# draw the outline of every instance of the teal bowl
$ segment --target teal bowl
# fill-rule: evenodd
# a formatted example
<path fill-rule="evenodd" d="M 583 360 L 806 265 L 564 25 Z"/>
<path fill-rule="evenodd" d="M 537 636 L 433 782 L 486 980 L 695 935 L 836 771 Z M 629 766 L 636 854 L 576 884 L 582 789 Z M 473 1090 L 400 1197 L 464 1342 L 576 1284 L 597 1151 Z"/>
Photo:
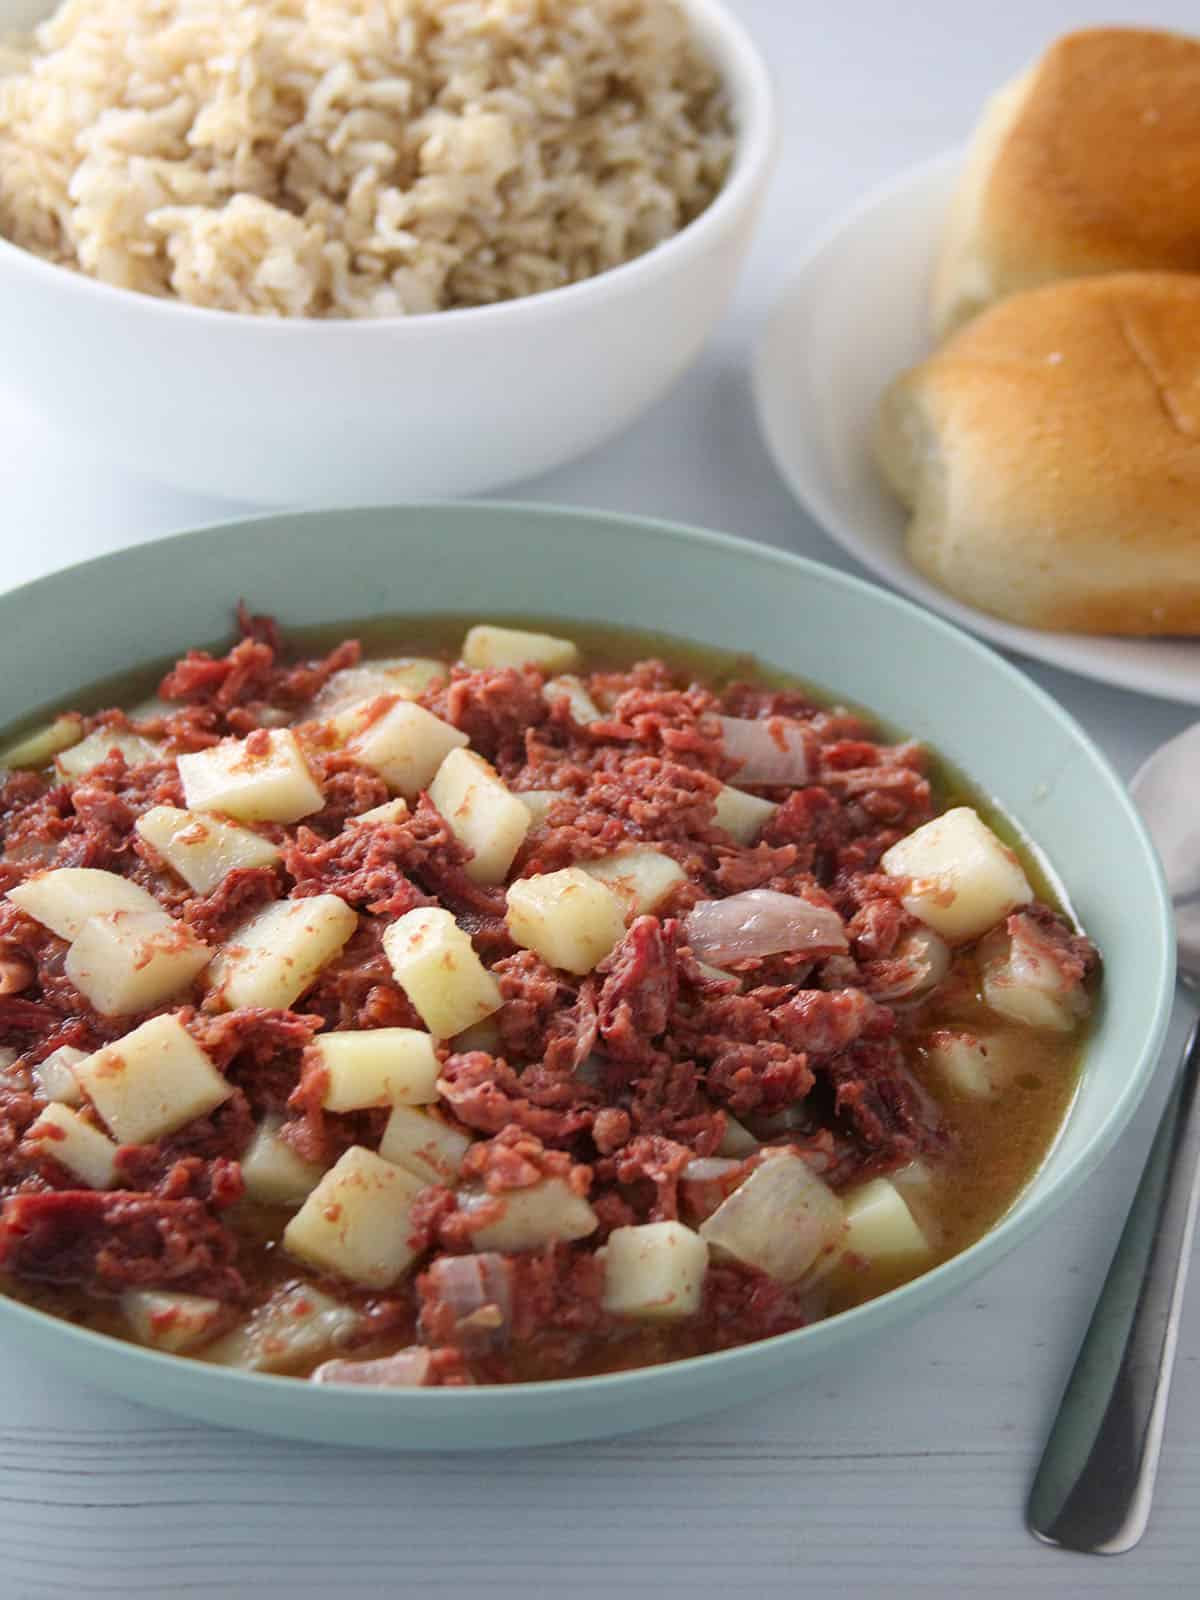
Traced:
<path fill-rule="evenodd" d="M 605 1377 L 464 1390 L 360 1391 L 240 1373 L 156 1354 L 75 1327 L 0 1297 L 0 1335 L 82 1378 L 134 1400 L 218 1424 L 331 1443 L 405 1449 L 466 1449 L 536 1444 L 612 1435 L 746 1402 L 812 1377 L 820 1365 L 930 1309 L 995 1263 L 1045 1221 L 1090 1174 L 1123 1130 L 1150 1080 L 1168 1019 L 1174 974 L 1173 929 L 1157 858 L 1123 785 L 1073 720 L 1019 671 L 962 632 L 894 595 L 806 560 L 720 535 L 599 512 L 464 503 L 275 515 L 206 528 L 92 560 L 0 597 L 0 725 L 130 667 L 224 636 L 237 598 L 301 626 L 390 614 L 546 615 L 607 622 L 744 651 L 867 708 L 938 750 L 967 773 L 1037 845 L 1106 959 L 1103 993 L 1079 1091 L 1061 1135 L 1041 1170 L 1002 1221 L 966 1252 L 889 1294 L 809 1328 L 716 1355 Z"/>

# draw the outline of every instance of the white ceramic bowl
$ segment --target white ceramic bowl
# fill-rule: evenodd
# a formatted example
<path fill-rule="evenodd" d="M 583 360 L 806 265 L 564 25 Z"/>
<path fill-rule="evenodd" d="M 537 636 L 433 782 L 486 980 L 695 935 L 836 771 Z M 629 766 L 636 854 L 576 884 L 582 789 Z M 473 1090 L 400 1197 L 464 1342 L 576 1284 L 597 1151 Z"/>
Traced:
<path fill-rule="evenodd" d="M 412 497 L 470 494 L 550 469 L 618 432 L 656 399 L 693 360 L 727 304 L 769 174 L 774 138 L 771 88 L 766 68 L 740 23 L 719 0 L 681 0 L 729 87 L 736 127 L 736 153 L 730 176 L 710 207 L 679 234 L 639 259 L 576 285 L 497 305 L 410 317 L 363 320 L 271 319 L 199 308 L 117 289 L 51 264 L 0 239 L 0 302 L 5 309 L 3 380 L 50 422 L 108 458 L 182 488 L 259 503 L 351 503 Z M 54 0 L 0 0 L 0 34 L 50 13 Z"/>

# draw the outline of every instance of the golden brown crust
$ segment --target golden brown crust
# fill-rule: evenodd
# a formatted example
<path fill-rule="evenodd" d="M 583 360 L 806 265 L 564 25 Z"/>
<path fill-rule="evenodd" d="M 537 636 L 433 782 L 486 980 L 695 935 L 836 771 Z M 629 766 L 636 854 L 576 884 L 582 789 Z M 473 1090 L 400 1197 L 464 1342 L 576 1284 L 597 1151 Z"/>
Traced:
<path fill-rule="evenodd" d="M 958 598 L 1008 620 L 1040 628 L 1133 635 L 1200 634 L 1200 277 L 1140 272 L 1061 282 L 1008 299 L 971 322 L 930 359 L 896 381 L 881 407 L 877 452 L 884 475 L 913 510 L 908 553 L 921 571 Z"/>
<path fill-rule="evenodd" d="M 971 223 L 952 228 L 944 249 L 935 319 L 943 331 L 997 298 L 1061 277 L 1131 269 L 1200 271 L 1200 40 L 1147 28 L 1094 28 L 1066 35 L 1053 44 L 1022 82 L 1020 100 L 1005 125 L 981 123 L 974 147 L 984 155 L 967 174 L 956 207 Z"/>

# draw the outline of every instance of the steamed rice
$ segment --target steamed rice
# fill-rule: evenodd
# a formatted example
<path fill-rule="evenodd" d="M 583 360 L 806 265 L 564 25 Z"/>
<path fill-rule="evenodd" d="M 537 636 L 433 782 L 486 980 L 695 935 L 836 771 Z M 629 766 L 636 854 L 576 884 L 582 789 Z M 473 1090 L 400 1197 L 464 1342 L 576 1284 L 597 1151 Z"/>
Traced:
<path fill-rule="evenodd" d="M 569 284 L 625 262 L 672 235 L 708 205 L 725 177 L 733 143 L 720 81 L 671 0 L 101 0 L 69 0 L 37 33 L 30 49 L 0 56 L 0 198 L 0 234 L 36 254 L 125 288 L 211 307 L 275 315 L 351 317 L 408 314 L 505 300 Z"/>

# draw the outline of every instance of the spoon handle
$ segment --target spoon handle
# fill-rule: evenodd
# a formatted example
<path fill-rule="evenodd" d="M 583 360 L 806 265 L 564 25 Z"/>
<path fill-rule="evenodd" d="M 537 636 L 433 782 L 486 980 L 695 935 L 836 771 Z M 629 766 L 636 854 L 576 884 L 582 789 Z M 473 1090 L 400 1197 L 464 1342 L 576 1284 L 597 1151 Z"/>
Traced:
<path fill-rule="evenodd" d="M 1121 1554 L 1137 1544 L 1147 1524 L 1158 1463 L 1200 1187 L 1200 1021 L 1194 1029 L 1107 1276 L 1061 1403 L 1030 1496 L 1026 1517 L 1030 1531 L 1043 1542 L 1086 1553 Z"/>

